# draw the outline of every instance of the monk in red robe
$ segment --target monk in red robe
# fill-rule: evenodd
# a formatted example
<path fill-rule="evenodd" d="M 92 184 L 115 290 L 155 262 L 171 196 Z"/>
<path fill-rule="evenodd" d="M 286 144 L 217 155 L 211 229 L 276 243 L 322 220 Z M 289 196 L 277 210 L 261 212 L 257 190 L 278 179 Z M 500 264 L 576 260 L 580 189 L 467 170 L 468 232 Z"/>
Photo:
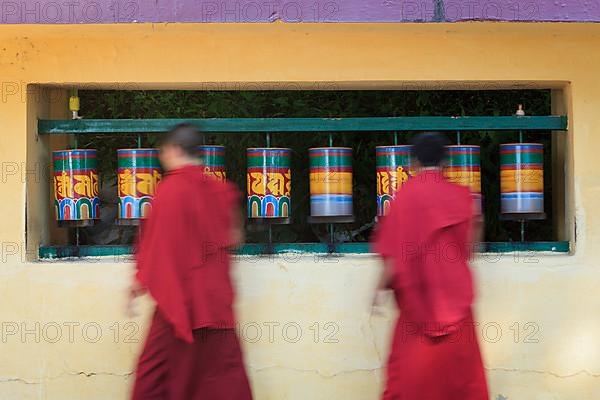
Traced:
<path fill-rule="evenodd" d="M 488 391 L 473 319 L 472 306 L 474 295 L 472 275 L 468 265 L 476 233 L 481 227 L 480 217 L 474 215 L 474 199 L 467 188 L 451 183 L 444 178 L 441 167 L 444 162 L 446 138 L 439 133 L 431 132 L 417 136 L 413 144 L 413 158 L 420 172 L 405 184 L 396 195 L 389 212 L 377 228 L 374 243 L 375 250 L 384 258 L 384 268 L 379 289 L 392 288 L 400 313 L 394 333 L 387 369 L 387 382 L 383 400 L 488 400 Z M 379 291 L 374 302 L 378 302 Z"/>
<path fill-rule="evenodd" d="M 220 182 L 204 174 L 197 156 L 198 147 L 202 142 L 202 135 L 190 125 L 178 125 L 166 134 L 160 150 L 160 160 L 166 174 L 158 188 L 150 215 L 143 227 L 136 255 L 137 265 L 136 279 L 131 289 L 129 308 L 136 296 L 146 291 L 155 299 L 156 307 L 147 339 L 138 363 L 132 400 L 248 400 L 252 398 L 239 343 L 235 330 L 235 322 L 232 306 L 234 295 L 230 274 L 231 261 L 227 249 L 241 241 L 241 230 L 237 210 L 240 194 L 232 184 Z"/>

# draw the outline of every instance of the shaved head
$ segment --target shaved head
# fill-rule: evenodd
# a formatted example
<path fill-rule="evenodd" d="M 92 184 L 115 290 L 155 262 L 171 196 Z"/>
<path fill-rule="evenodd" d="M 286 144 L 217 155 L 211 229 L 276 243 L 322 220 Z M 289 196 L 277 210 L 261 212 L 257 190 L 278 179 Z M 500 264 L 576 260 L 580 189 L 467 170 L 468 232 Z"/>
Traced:
<path fill-rule="evenodd" d="M 183 123 L 185 124 L 179 124 L 174 127 L 168 132 L 165 135 L 162 141 L 162 145 L 172 145 L 181 148 L 186 155 L 191 156 L 196 156 L 198 153 L 198 148 L 203 142 L 203 135 L 196 127 L 191 124 Z"/>
<path fill-rule="evenodd" d="M 449 144 L 447 137 L 439 132 L 426 132 L 420 134 L 413 138 L 412 143 L 412 153 L 414 158 L 424 167 L 437 167 L 443 162 L 446 156 L 446 148 L 445 146 Z"/>

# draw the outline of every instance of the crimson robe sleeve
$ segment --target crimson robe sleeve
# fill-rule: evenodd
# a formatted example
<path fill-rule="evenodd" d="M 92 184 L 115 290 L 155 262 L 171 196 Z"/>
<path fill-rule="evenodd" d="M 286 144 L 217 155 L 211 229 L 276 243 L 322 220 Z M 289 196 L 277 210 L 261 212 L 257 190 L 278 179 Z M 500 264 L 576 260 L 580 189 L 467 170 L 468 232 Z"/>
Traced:
<path fill-rule="evenodd" d="M 388 222 L 389 214 L 385 218 L 379 222 L 376 227 L 374 232 L 374 236 L 372 244 L 372 248 L 373 252 L 380 254 L 384 259 L 391 257 L 391 252 L 392 246 L 389 226 L 392 225 Z"/>
<path fill-rule="evenodd" d="M 398 239 L 401 234 L 400 230 L 404 228 L 402 226 L 399 222 L 399 217 L 401 206 L 403 201 L 401 193 L 397 193 L 395 199 L 393 199 L 387 216 L 381 218 L 374 232 L 373 247 L 373 251 L 381 255 L 384 259 L 393 257 L 398 254 Z"/>
<path fill-rule="evenodd" d="M 178 263 L 177 255 L 186 251 L 185 246 L 189 244 L 189 238 L 181 237 L 185 230 L 185 215 L 179 208 L 184 188 L 177 185 L 177 181 L 167 178 L 160 185 L 153 203 L 153 208 L 145 225 L 139 242 L 136 256 L 137 266 L 137 278 L 140 283 L 145 286 L 156 302 L 158 308 L 164 316 L 174 327 L 176 336 L 189 343 L 193 342 L 191 323 L 185 300 L 185 295 Z"/>
<path fill-rule="evenodd" d="M 397 193 L 395 198 L 393 199 L 387 216 L 381 218 L 379 223 L 374 232 L 373 247 L 374 252 L 380 254 L 384 261 L 386 287 L 389 289 L 399 289 L 397 283 L 399 271 L 396 264 L 407 260 L 402 256 L 403 240 L 406 236 L 405 230 L 408 228 L 403 222 L 401 216 L 403 210 L 402 205 L 406 204 L 405 197 L 405 193 Z"/>

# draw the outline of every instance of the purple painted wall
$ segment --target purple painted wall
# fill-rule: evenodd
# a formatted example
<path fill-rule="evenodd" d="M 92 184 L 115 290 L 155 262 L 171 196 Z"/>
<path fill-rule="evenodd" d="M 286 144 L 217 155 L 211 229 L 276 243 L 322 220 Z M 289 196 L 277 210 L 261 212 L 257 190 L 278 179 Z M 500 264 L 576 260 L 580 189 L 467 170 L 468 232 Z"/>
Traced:
<path fill-rule="evenodd" d="M 0 0 L 0 23 L 6 24 L 25 23 L 50 24 L 61 23 L 75 24 L 98 23 L 163 22 L 266 22 L 280 20 L 291 22 L 427 22 L 475 20 L 532 21 L 581 21 L 600 22 L 600 0 L 411 0 L 407 1 L 393 0 L 205 0 Z"/>

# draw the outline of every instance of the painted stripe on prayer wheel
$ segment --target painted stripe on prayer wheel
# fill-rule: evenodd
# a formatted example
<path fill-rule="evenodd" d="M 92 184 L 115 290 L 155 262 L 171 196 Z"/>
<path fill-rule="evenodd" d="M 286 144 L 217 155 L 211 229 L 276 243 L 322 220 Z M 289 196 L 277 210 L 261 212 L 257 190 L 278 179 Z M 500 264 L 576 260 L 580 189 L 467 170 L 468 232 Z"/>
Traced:
<path fill-rule="evenodd" d="M 513 214 L 544 213 L 543 158 L 543 144 L 533 143 L 511 143 L 500 145 L 500 168 L 501 190 L 501 212 Z"/>
<path fill-rule="evenodd" d="M 158 154 L 158 149 L 117 149 L 118 169 L 118 195 L 119 199 L 118 208 L 118 220 L 135 220 L 146 218 L 151 210 L 152 202 L 158 184 L 162 176 Z"/>
<path fill-rule="evenodd" d="M 97 169 L 97 155 L 95 149 L 73 149 L 73 150 L 53 151 L 53 184 L 55 196 L 54 204 L 57 222 L 91 221 L 99 218 L 98 178 Z"/>
<path fill-rule="evenodd" d="M 444 170 L 444 174 L 448 180 L 457 184 L 468 187 L 471 191 L 475 199 L 475 208 L 477 213 L 480 214 L 482 209 L 481 184 L 480 151 L 480 146 L 472 145 L 452 145 L 447 147 L 447 164 Z"/>
<path fill-rule="evenodd" d="M 202 161 L 204 168 L 204 173 L 208 176 L 213 177 L 220 181 L 224 181 L 226 179 L 225 164 L 225 147 L 217 145 L 203 145 L 199 147 L 199 155 Z"/>
<path fill-rule="evenodd" d="M 349 216 L 353 215 L 352 192 L 352 149 L 344 147 L 326 147 L 322 148 L 309 148 L 311 217 L 322 217 Z"/>
<path fill-rule="evenodd" d="M 394 146 L 376 146 L 376 169 L 377 191 L 377 216 L 386 216 L 392 200 L 395 194 L 412 175 L 411 164 L 411 145 L 398 145 Z"/>
<path fill-rule="evenodd" d="M 247 194 L 248 218 L 288 218 L 291 214 L 291 148 L 248 148 L 247 153 Z"/>

